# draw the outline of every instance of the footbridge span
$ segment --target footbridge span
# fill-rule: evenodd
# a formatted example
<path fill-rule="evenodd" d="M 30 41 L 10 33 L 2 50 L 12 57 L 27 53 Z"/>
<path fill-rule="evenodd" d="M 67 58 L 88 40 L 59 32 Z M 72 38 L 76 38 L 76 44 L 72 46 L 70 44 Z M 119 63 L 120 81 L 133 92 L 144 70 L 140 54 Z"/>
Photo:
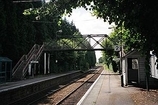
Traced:
<path fill-rule="evenodd" d="M 107 50 L 111 50 L 113 49 L 112 47 L 108 47 L 106 43 L 105 42 L 104 46 L 102 42 L 107 40 L 109 38 L 107 34 L 87 34 L 89 35 L 73 36 L 67 35 L 61 36 L 59 35 L 57 36 L 53 39 L 48 42 L 43 43 L 43 45 L 39 45 L 35 44 L 32 48 L 28 54 L 22 56 L 21 58 L 14 67 L 12 71 L 12 77 L 15 79 L 23 79 L 27 76 L 25 75 L 31 75 L 33 76 L 35 72 L 37 72 L 38 67 L 39 69 L 39 63 L 40 65 L 42 64 L 43 71 L 41 71 L 45 74 L 50 73 L 50 58 L 51 52 L 56 52 L 73 51 L 95 51 L 99 50 L 103 51 Z"/>

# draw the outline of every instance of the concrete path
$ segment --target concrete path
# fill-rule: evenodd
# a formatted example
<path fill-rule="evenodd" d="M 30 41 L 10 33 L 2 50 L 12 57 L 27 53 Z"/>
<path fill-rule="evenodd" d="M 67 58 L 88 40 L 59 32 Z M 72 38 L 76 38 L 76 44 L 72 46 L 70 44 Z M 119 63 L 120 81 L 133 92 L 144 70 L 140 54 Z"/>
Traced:
<path fill-rule="evenodd" d="M 130 96 L 130 94 L 134 92 L 138 92 L 139 89 L 134 87 L 121 87 L 121 79 L 119 74 L 109 72 L 109 71 L 104 70 L 98 80 L 95 84 L 91 89 L 92 90 L 88 90 L 89 92 L 90 93 L 86 93 L 82 98 L 78 104 L 79 105 L 134 105 L 134 103 Z"/>

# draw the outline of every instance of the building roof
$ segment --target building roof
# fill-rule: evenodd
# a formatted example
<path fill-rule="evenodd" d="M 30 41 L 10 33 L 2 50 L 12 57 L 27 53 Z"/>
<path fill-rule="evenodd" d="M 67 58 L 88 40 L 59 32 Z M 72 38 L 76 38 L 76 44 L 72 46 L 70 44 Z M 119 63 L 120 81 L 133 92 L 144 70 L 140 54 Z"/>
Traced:
<path fill-rule="evenodd" d="M 7 57 L 0 57 L 0 62 L 11 62 L 12 60 Z"/>
<path fill-rule="evenodd" d="M 127 57 L 127 56 L 131 55 L 136 52 L 139 51 L 134 49 L 130 51 L 123 56 L 123 58 Z"/>

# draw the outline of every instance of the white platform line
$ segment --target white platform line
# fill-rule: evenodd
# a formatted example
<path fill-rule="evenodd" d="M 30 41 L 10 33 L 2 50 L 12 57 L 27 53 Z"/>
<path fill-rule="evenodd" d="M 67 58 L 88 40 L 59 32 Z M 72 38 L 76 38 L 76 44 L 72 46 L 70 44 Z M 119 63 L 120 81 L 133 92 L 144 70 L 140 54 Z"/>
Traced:
<path fill-rule="evenodd" d="M 90 92 L 99 79 L 101 76 L 100 74 L 99 76 L 96 80 L 87 91 L 84 95 L 76 105 L 81 105 L 81 104 Z M 103 72 L 102 70 L 102 72 L 101 75 Z"/>

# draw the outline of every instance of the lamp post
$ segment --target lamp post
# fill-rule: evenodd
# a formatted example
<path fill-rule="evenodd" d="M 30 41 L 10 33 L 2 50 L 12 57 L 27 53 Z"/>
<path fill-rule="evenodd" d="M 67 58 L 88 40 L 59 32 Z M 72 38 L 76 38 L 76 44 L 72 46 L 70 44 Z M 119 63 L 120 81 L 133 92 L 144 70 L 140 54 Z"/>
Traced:
<path fill-rule="evenodd" d="M 120 51 L 120 74 L 122 74 L 122 25 L 121 28 L 121 33 L 120 37 L 121 35 L 120 42 L 120 47 L 121 45 L 120 49 L 121 53 Z"/>
<path fill-rule="evenodd" d="M 122 41 L 122 37 L 123 33 L 122 30 L 123 30 L 121 25 L 121 32 L 120 45 L 121 43 L 120 51 L 121 49 L 120 55 L 121 53 L 120 60 L 120 68 L 121 80 L 121 84 L 122 88 L 124 85 L 123 84 L 123 80 L 122 67 L 122 50 L 123 52 L 122 46 L 123 48 Z"/>

